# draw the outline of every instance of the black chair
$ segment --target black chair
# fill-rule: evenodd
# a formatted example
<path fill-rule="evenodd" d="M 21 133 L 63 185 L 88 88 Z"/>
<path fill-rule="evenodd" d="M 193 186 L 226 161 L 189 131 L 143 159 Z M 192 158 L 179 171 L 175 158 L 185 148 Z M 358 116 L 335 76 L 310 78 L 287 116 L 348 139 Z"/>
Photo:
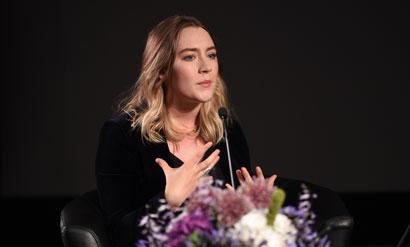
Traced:
<path fill-rule="evenodd" d="M 97 191 L 93 190 L 86 193 L 70 201 L 62 210 L 60 218 L 60 228 L 62 236 L 62 240 L 65 247 L 111 247 L 108 238 L 104 217 L 99 203 Z"/>
<path fill-rule="evenodd" d="M 286 194 L 285 205 L 297 205 L 299 200 L 299 195 L 302 191 L 301 184 L 305 184 L 311 193 L 317 194 L 317 198 L 312 201 L 312 209 L 317 217 L 313 227 L 320 232 L 327 234 L 331 242 L 331 247 L 342 247 L 349 246 L 350 237 L 353 230 L 354 221 L 341 198 L 337 193 L 327 188 L 304 181 L 296 180 L 282 177 L 278 177 L 275 181 L 275 185 L 285 190 Z"/>
<path fill-rule="evenodd" d="M 112 247 L 109 242 L 103 214 L 99 204 L 97 191 L 93 190 L 86 193 L 74 199 L 65 206 L 61 213 L 60 226 L 63 242 L 65 247 Z M 326 188 L 306 182 L 302 182 L 314 193 L 319 196 L 313 203 L 312 208 L 318 217 L 315 223 L 315 228 L 321 231 L 326 231 L 332 243 L 332 247 L 339 247 L 348 246 L 353 226 L 353 219 L 348 212 L 341 198 L 334 192 Z M 285 204 L 296 205 L 298 198 L 298 193 L 301 192 L 301 181 L 283 178 L 278 178 L 274 184 L 284 189 L 287 193 Z"/>

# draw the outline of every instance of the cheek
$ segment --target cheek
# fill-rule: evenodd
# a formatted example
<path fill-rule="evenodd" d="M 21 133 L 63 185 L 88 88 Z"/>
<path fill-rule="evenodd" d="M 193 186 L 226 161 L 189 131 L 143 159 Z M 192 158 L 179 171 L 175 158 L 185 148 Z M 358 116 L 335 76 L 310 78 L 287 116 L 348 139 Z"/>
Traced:
<path fill-rule="evenodd" d="M 219 74 L 219 67 L 217 61 L 212 68 L 212 72 L 211 75 L 212 79 L 216 82 L 217 79 Z M 216 84 L 215 82 L 215 86 L 216 88 Z"/>
<path fill-rule="evenodd" d="M 188 68 L 185 66 L 186 67 L 181 67 L 177 68 L 174 70 L 175 78 L 182 81 L 187 81 L 192 80 L 193 76 L 192 69 Z"/>
<path fill-rule="evenodd" d="M 185 64 L 180 63 L 179 61 L 175 61 L 172 70 L 173 70 L 173 74 L 175 79 L 181 79 L 185 77 L 187 72 L 188 72 L 188 66 Z"/>
<path fill-rule="evenodd" d="M 173 74 L 172 78 L 174 87 L 175 89 L 181 91 L 185 91 L 190 88 L 193 83 L 195 79 L 191 69 L 190 69 L 185 66 L 186 67 L 174 67 Z"/>
<path fill-rule="evenodd" d="M 219 73 L 219 65 L 218 61 L 216 61 L 213 68 L 214 73 L 217 74 Z"/>
<path fill-rule="evenodd" d="M 189 84 L 195 81 L 195 74 L 193 73 L 194 69 L 188 66 L 175 66 L 173 70 L 173 78 L 175 82 L 175 84 L 178 84 L 178 87 Z"/>

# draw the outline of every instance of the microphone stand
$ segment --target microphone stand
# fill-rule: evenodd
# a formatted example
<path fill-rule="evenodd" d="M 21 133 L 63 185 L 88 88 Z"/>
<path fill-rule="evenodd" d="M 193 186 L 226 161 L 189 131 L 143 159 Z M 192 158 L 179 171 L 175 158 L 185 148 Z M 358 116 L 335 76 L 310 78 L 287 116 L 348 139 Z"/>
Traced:
<path fill-rule="evenodd" d="M 230 173 L 230 177 L 232 186 L 235 190 L 235 186 L 233 176 L 231 160 L 230 153 L 228 137 L 227 132 L 225 121 L 224 122 L 224 131 L 226 142 L 225 141 L 226 145 L 226 148 L 228 157 L 228 161 Z"/>
<path fill-rule="evenodd" d="M 224 134 L 226 147 L 228 159 L 229 168 L 230 174 L 231 184 L 234 189 L 235 189 L 235 185 L 233 175 L 232 165 L 231 160 L 230 153 L 228 136 L 227 131 L 227 127 L 226 122 L 227 112 L 226 108 L 222 107 L 221 107 L 218 112 L 219 115 L 223 122 L 224 130 Z"/>

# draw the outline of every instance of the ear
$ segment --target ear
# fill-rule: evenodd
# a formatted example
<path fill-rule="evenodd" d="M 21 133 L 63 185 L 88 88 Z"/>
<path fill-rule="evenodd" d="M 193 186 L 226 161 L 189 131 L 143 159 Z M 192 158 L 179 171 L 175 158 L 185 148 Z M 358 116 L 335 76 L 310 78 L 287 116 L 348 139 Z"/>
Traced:
<path fill-rule="evenodd" d="M 168 78 L 164 73 L 160 73 L 159 75 L 159 79 L 161 82 L 161 84 L 165 87 L 167 86 L 168 82 Z"/>

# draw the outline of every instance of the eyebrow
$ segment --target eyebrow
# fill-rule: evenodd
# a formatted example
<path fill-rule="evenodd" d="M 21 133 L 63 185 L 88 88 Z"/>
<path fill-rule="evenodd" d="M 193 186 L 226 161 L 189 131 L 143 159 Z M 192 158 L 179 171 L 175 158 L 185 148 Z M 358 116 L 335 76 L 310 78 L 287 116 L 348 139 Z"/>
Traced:
<path fill-rule="evenodd" d="M 197 52 L 200 50 L 197 48 L 185 48 L 183 49 L 177 53 L 180 54 L 181 54 L 187 51 L 192 51 Z M 209 47 L 205 50 L 207 51 L 215 49 L 216 50 L 215 46 L 210 46 L 212 47 Z"/>

